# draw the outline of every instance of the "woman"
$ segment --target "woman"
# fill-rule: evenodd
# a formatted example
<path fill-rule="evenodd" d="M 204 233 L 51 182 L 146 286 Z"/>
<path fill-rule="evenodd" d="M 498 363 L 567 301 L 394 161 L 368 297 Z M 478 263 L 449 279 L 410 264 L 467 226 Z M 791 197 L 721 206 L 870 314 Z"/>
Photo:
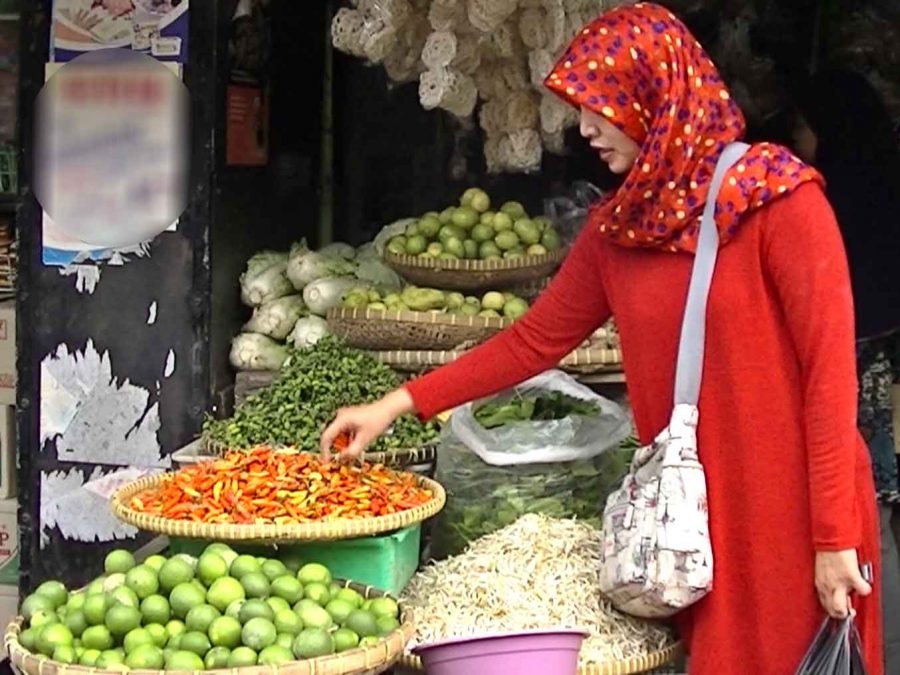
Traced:
<path fill-rule="evenodd" d="M 700 400 L 699 450 L 707 474 L 711 535 L 716 564 L 714 591 L 676 618 L 689 652 L 691 672 L 701 675 L 793 675 L 826 612 L 836 617 L 848 615 L 851 593 L 869 598 L 853 600 L 870 673 L 882 673 L 878 597 L 860 575 L 859 564 L 872 561 L 879 580 L 878 533 L 871 470 L 865 446 L 857 430 L 852 301 L 845 257 L 835 219 L 824 197 L 820 176 L 779 146 L 755 145 L 727 175 L 717 201 L 717 224 L 722 242 L 710 296 L 705 365 Z M 550 89 L 581 110 L 581 134 L 613 171 L 626 177 L 620 189 L 597 205 L 557 276 L 528 313 L 511 328 L 450 365 L 409 384 L 372 405 L 342 410 L 322 436 L 323 452 L 342 431 L 354 436 L 346 454 L 357 455 L 400 415 L 415 412 L 425 419 L 459 404 L 502 390 L 553 366 L 614 314 L 621 338 L 630 397 L 639 436 L 645 444 L 667 425 L 672 408 L 675 358 L 700 216 L 718 156 L 727 144 L 743 136 L 745 123 L 709 58 L 681 22 L 661 7 L 645 4 L 607 12 L 578 35 L 546 81 Z"/>
<path fill-rule="evenodd" d="M 859 374 L 859 425 L 869 448 L 881 513 L 883 569 L 882 595 L 886 672 L 900 672 L 900 565 L 891 525 L 892 505 L 900 502 L 897 459 L 893 430 L 892 387 L 896 381 L 900 358 L 900 277 L 897 273 L 896 251 L 900 236 L 900 151 L 895 139 L 892 122 L 878 93 L 861 74 L 844 70 L 824 71 L 796 88 L 798 111 L 794 147 L 804 160 L 816 165 L 826 179 L 828 199 L 833 206 L 847 250 L 856 312 L 857 366 Z"/>

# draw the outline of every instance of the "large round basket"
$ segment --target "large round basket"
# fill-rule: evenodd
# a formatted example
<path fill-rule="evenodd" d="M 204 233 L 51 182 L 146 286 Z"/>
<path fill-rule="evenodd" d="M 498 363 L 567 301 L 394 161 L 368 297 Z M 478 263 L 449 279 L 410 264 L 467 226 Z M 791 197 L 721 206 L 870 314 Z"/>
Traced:
<path fill-rule="evenodd" d="M 675 661 L 683 655 L 683 645 L 679 642 L 661 650 L 639 657 L 617 661 L 612 661 L 601 664 L 590 664 L 579 667 L 577 675 L 629 675 L 654 672 Z M 421 660 L 412 654 L 404 653 L 398 661 L 398 666 L 404 670 L 420 673 L 424 672 Z"/>
<path fill-rule="evenodd" d="M 437 454 L 436 445 L 428 445 L 420 448 L 410 449 L 399 449 L 380 452 L 366 452 L 363 459 L 370 464 L 381 464 L 396 469 L 402 469 L 431 463 L 435 461 Z M 207 454 L 206 459 L 215 459 L 223 456 L 227 453 L 233 451 L 245 451 L 253 448 L 234 448 L 205 437 L 204 436 L 202 445 Z M 270 446 L 276 450 L 293 451 L 299 451 L 291 446 L 277 446 Z"/>
<path fill-rule="evenodd" d="M 326 316 L 330 330 L 353 347 L 373 351 L 402 350 L 452 350 L 462 345 L 476 344 L 485 340 L 511 324 L 509 320 L 490 317 L 472 317 L 445 313 L 341 308 L 330 310 Z"/>
<path fill-rule="evenodd" d="M 446 495 L 442 486 L 433 480 L 416 474 L 415 479 L 420 486 L 431 491 L 432 499 L 423 505 L 393 514 L 363 519 L 337 519 L 287 524 L 262 523 L 256 524 L 207 523 L 170 519 L 137 511 L 130 507 L 132 498 L 140 493 L 158 486 L 164 478 L 163 474 L 145 477 L 124 486 L 114 493 L 110 501 L 112 511 L 117 518 L 139 529 L 175 537 L 207 540 L 267 543 L 338 540 L 366 537 L 395 531 L 424 521 L 438 514 L 446 504 Z"/>
<path fill-rule="evenodd" d="M 334 655 L 301 661 L 296 661 L 278 666 L 258 666 L 215 671 L 222 673 L 229 672 L 242 675 L 376 675 L 384 672 L 396 663 L 401 656 L 405 646 L 414 634 L 414 628 L 404 610 L 401 627 L 371 647 L 354 649 Z M 121 671 L 111 671 L 55 662 L 44 656 L 30 652 L 21 645 L 19 638 L 25 619 L 19 615 L 7 626 L 4 642 L 11 664 L 16 671 L 28 675 L 121 675 Z M 357 591 L 367 599 L 387 595 L 377 589 L 349 582 L 343 582 L 348 587 Z M 159 675 L 161 671 L 135 670 L 129 672 L 136 673 Z M 170 673 L 191 671 L 170 671 Z"/>
<path fill-rule="evenodd" d="M 459 350 L 435 351 L 413 351 L 380 351 L 371 353 L 374 358 L 395 370 L 408 373 L 419 373 L 451 363 L 466 352 Z M 589 348 L 576 350 L 560 361 L 559 369 L 569 373 L 586 375 L 621 371 L 621 351 L 613 348 Z"/>
<path fill-rule="evenodd" d="M 421 257 L 386 253 L 385 262 L 411 284 L 457 291 L 470 291 L 504 289 L 530 284 L 553 274 L 566 256 L 566 250 L 560 250 L 546 255 L 491 261 L 425 258 Z"/>

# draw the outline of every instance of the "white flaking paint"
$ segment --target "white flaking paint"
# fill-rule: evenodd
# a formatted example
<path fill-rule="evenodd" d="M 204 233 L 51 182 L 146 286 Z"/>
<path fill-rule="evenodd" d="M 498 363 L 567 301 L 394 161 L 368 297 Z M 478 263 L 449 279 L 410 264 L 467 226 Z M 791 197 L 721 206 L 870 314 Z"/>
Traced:
<path fill-rule="evenodd" d="M 86 488 L 85 484 L 103 478 L 104 470 L 96 466 L 85 481 L 80 470 L 41 472 L 40 513 L 40 546 L 42 550 L 49 542 L 49 530 L 57 527 L 65 539 L 88 542 L 105 542 L 136 537 L 137 529 L 118 520 L 109 509 L 108 499 Z"/>
<path fill-rule="evenodd" d="M 99 354 L 90 340 L 84 351 L 71 353 L 64 344 L 42 361 L 42 372 L 51 376 L 42 378 L 41 420 L 47 422 L 47 429 L 41 428 L 41 437 L 46 445 L 55 443 L 58 460 L 117 466 L 168 467 L 172 461 L 167 457 L 162 457 L 157 436 L 160 426 L 158 403 L 149 406 L 150 392 L 125 380 L 122 384 L 116 381 L 108 351 Z M 72 400 L 76 401 L 74 415 L 71 414 Z"/>
<path fill-rule="evenodd" d="M 131 261 L 131 257 L 138 258 L 148 257 L 150 253 L 150 242 L 146 242 L 137 245 L 118 249 L 109 249 L 101 251 L 84 252 L 80 254 L 69 264 L 59 268 L 59 272 L 63 277 L 75 276 L 76 282 L 76 290 L 80 293 L 94 294 L 101 275 L 101 265 L 106 264 L 117 266 L 121 266 Z"/>
<path fill-rule="evenodd" d="M 148 312 L 148 317 L 147 324 L 152 325 L 156 323 L 157 317 L 158 305 L 156 301 L 151 303 Z"/>
<path fill-rule="evenodd" d="M 175 372 L 176 359 L 174 351 L 170 349 L 167 356 L 164 374 L 164 378 L 168 379 Z"/>

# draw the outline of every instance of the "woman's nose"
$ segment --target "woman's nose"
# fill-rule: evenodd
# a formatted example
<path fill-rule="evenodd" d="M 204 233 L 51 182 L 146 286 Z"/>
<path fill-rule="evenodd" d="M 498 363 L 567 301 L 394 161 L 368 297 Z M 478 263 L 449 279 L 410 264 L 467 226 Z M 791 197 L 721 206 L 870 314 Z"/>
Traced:
<path fill-rule="evenodd" d="M 579 126 L 580 134 L 583 138 L 588 139 L 597 135 L 598 131 L 595 125 L 591 124 L 584 114 L 581 114 Z"/>

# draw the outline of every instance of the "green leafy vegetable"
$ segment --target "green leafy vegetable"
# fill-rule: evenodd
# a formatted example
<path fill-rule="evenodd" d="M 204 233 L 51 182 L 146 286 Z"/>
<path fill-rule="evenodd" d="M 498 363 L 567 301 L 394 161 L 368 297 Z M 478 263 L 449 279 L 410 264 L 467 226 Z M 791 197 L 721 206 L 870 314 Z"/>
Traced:
<path fill-rule="evenodd" d="M 495 398 L 477 408 L 474 412 L 475 418 L 486 430 L 517 422 L 559 420 L 571 416 L 594 416 L 601 412 L 597 404 L 570 396 L 558 391 L 542 394 L 516 395 L 510 399 Z"/>
<path fill-rule="evenodd" d="M 398 376 L 388 367 L 362 352 L 350 348 L 331 335 L 320 338 L 314 346 L 300 350 L 288 348 L 289 357 L 274 383 L 246 400 L 232 418 L 221 420 L 207 419 L 203 429 L 205 438 L 232 448 L 247 448 L 262 444 L 294 445 L 310 451 L 317 448 L 321 431 L 341 407 L 374 401 L 401 385 Z M 375 451 L 414 448 L 433 442 L 437 437 L 437 427 L 432 424 L 423 424 L 412 417 L 403 417 L 395 423 L 391 433 L 378 440 L 371 448 Z"/>

